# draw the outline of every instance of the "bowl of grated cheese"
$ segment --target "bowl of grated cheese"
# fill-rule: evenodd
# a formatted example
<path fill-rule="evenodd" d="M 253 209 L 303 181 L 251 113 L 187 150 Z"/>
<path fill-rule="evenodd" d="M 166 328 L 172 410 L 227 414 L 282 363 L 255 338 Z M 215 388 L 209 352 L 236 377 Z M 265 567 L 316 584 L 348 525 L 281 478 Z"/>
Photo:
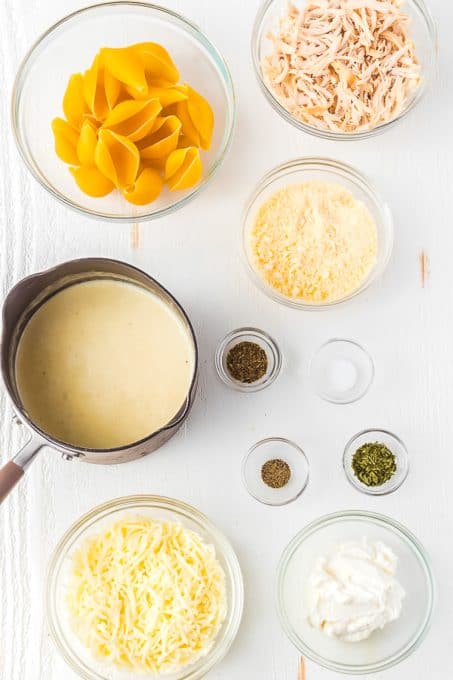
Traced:
<path fill-rule="evenodd" d="M 257 287 L 273 300 L 287 306 L 303 310 L 322 310 L 346 302 L 363 292 L 383 274 L 391 254 L 393 245 L 393 222 L 389 207 L 369 180 L 353 167 L 332 159 L 316 157 L 306 157 L 290 161 L 269 171 L 257 185 L 246 206 L 243 218 L 243 249 L 247 271 Z"/>
<path fill-rule="evenodd" d="M 156 496 L 143 495 L 120 498 L 100 505 L 83 516 L 67 530 L 54 552 L 48 572 L 46 598 L 48 627 L 57 648 L 73 671 L 86 680 L 126 680 L 164 677 L 168 680 L 196 680 L 206 675 L 227 653 L 238 631 L 243 610 L 243 582 L 238 560 L 228 541 L 210 521 L 196 509 L 177 500 Z"/>
<path fill-rule="evenodd" d="M 261 90 L 272 107 L 288 122 L 301 130 L 320 137 L 337 141 L 363 139 L 384 132 L 401 120 L 420 102 L 435 72 L 438 46 L 436 25 L 424 0 L 292 0 L 264 0 L 256 17 L 252 38 L 252 55 L 254 68 Z"/>

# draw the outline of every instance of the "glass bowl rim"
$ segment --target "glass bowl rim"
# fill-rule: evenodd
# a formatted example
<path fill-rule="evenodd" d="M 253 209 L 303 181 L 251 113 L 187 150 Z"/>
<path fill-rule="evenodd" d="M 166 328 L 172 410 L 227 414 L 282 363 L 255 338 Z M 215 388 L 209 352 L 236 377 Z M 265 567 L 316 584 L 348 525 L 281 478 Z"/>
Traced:
<path fill-rule="evenodd" d="M 369 130 L 350 133 L 344 133 L 317 128 L 297 119 L 284 108 L 265 84 L 262 74 L 259 57 L 260 53 L 260 40 L 264 21 L 268 10 L 277 0 L 262 0 L 254 21 L 251 40 L 251 56 L 254 72 L 259 86 L 266 99 L 271 106 L 283 119 L 294 127 L 316 137 L 333 141 L 356 141 L 370 138 L 381 134 L 393 127 L 408 116 L 424 97 L 435 70 L 438 59 L 439 42 L 437 25 L 430 9 L 424 0 L 406 0 L 417 8 L 423 18 L 430 41 L 430 59 L 426 69 L 426 74 L 415 95 L 407 107 L 395 118 Z"/>
<path fill-rule="evenodd" d="M 330 403 L 341 406 L 355 403 L 363 398 L 367 395 L 373 384 L 375 377 L 375 365 L 372 357 L 369 351 L 359 342 L 350 338 L 333 337 L 319 345 L 311 357 L 308 368 L 309 376 L 313 391 L 323 400 Z M 321 351 L 333 344 L 340 342 L 345 343 L 353 346 L 360 350 L 369 362 L 370 370 L 370 377 L 367 385 L 365 389 L 352 399 L 344 400 L 335 400 L 323 395 L 313 387 L 312 372 L 313 364 Z"/>
<path fill-rule="evenodd" d="M 302 156 L 282 163 L 272 168 L 261 177 L 249 195 L 242 213 L 242 253 L 247 273 L 256 287 L 270 299 L 287 307 L 303 311 L 323 311 L 346 303 L 358 296 L 374 284 L 377 279 L 384 273 L 392 254 L 394 242 L 394 223 L 392 213 L 388 204 L 381 195 L 374 183 L 363 173 L 350 164 L 326 156 Z M 247 249 L 248 219 L 253 208 L 261 193 L 281 177 L 296 171 L 306 171 L 314 168 L 328 173 L 337 172 L 345 173 L 348 180 L 366 194 L 372 202 L 379 216 L 378 228 L 381 227 L 386 234 L 387 241 L 385 253 L 381 248 L 378 241 L 378 255 L 375 265 L 362 284 L 346 296 L 334 301 L 312 303 L 295 300 L 284 296 L 267 284 L 254 269 L 250 260 Z M 383 256 L 379 263 L 379 254 Z M 338 184 L 342 183 L 337 179 Z"/>
<path fill-rule="evenodd" d="M 231 331 L 223 337 L 217 346 L 214 358 L 214 362 L 217 373 L 222 382 L 228 387 L 245 393 L 258 392 L 270 386 L 277 379 L 281 372 L 283 363 L 283 358 L 279 346 L 272 336 L 260 329 L 253 327 L 241 327 Z M 229 377 L 227 372 L 224 370 L 222 361 L 226 348 L 231 341 L 246 335 L 251 335 L 260 338 L 263 343 L 270 347 L 274 358 L 274 365 L 264 381 L 256 383 L 242 384 L 237 383 Z"/>
<path fill-rule="evenodd" d="M 410 466 L 409 453 L 407 447 L 402 439 L 392 432 L 384 428 L 379 428 L 368 428 L 361 431 L 352 436 L 344 447 L 342 462 L 346 478 L 353 488 L 365 494 L 372 496 L 386 496 L 398 490 L 406 480 L 410 470 Z M 403 456 L 403 471 L 401 477 L 397 478 L 397 483 L 386 487 L 386 483 L 380 487 L 367 487 L 358 480 L 356 480 L 355 476 L 346 462 L 346 458 L 349 451 L 354 442 L 362 436 L 375 433 L 377 434 L 381 433 L 386 435 L 397 443 Z"/>
<path fill-rule="evenodd" d="M 345 510 L 325 515 L 311 522 L 296 534 L 283 551 L 278 564 L 275 592 L 277 609 L 280 623 L 287 637 L 298 650 L 308 658 L 323 667 L 343 674 L 357 675 L 374 673 L 386 670 L 406 659 L 420 646 L 429 631 L 437 598 L 437 590 L 432 568 L 431 560 L 422 544 L 411 531 L 398 521 L 386 515 L 364 510 Z M 307 538 L 326 526 L 337 524 L 340 520 L 350 520 L 369 521 L 392 530 L 410 546 L 417 557 L 424 573 L 428 592 L 428 606 L 422 623 L 416 635 L 402 649 L 383 661 L 370 664 L 352 665 L 344 663 L 337 663 L 326 659 L 309 648 L 292 629 L 286 618 L 283 603 L 283 589 L 287 568 L 295 552 Z"/>
<path fill-rule="evenodd" d="M 306 489 L 310 479 L 310 467 L 308 458 L 304 450 L 299 445 L 285 437 L 271 436 L 260 440 L 251 446 L 248 450 L 243 459 L 241 473 L 242 471 L 242 479 L 244 487 L 251 497 L 264 505 L 272 507 L 282 507 L 291 503 L 299 498 Z M 246 466 L 252 454 L 263 445 L 270 443 L 271 442 L 278 442 L 289 446 L 294 449 L 304 460 L 307 470 L 306 478 L 304 483 L 294 496 L 282 502 L 272 502 L 266 501 L 251 492 L 247 483 L 246 476 Z"/>
<path fill-rule="evenodd" d="M 210 39 L 197 25 L 178 12 L 159 5 L 138 0 L 107 0 L 82 7 L 56 21 L 35 40 L 22 59 L 17 70 L 12 89 L 10 111 L 13 136 L 20 156 L 26 168 L 42 188 L 59 202 L 79 214 L 105 222 L 125 224 L 151 221 L 170 214 L 183 207 L 191 201 L 210 183 L 225 159 L 231 146 L 237 118 L 237 100 L 232 75 L 223 56 Z M 29 70 L 35 58 L 54 34 L 80 16 L 106 8 L 115 8 L 119 10 L 123 7 L 135 7 L 139 9 L 155 11 L 181 24 L 210 54 L 216 64 L 218 75 L 224 84 L 226 95 L 226 123 L 218 153 L 210 166 L 206 175 L 192 191 L 170 205 L 142 215 L 126 215 L 117 216 L 81 206 L 53 187 L 39 171 L 39 167 L 30 156 L 28 146 L 24 143 L 19 120 L 19 113 L 23 88 L 26 82 Z"/>
<path fill-rule="evenodd" d="M 117 511 L 126 511 L 139 505 L 151 508 L 158 508 L 181 515 L 196 523 L 206 532 L 211 535 L 220 548 L 222 557 L 227 566 L 232 585 L 228 594 L 229 606 L 225 624 L 226 628 L 222 645 L 216 640 L 208 653 L 193 664 L 188 665 L 186 670 L 182 669 L 181 680 L 198 680 L 203 677 L 225 657 L 237 636 L 242 618 L 244 606 L 244 584 L 242 571 L 235 551 L 228 539 L 205 514 L 189 504 L 174 498 L 150 494 L 138 494 L 115 498 L 95 506 L 81 516 L 68 527 L 53 550 L 47 570 L 45 585 L 45 620 L 55 647 L 68 666 L 85 680 L 106 680 L 103 675 L 80 667 L 80 660 L 61 632 L 60 621 L 56 612 L 56 594 L 57 576 L 68 553 L 82 536 L 87 529 L 96 525 L 99 520 Z"/>

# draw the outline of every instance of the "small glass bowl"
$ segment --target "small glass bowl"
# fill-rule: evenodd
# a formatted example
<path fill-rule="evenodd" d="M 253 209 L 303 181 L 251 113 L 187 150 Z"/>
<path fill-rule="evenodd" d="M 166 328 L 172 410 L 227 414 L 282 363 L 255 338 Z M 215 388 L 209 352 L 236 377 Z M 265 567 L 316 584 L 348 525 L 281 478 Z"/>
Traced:
<path fill-rule="evenodd" d="M 397 490 L 403 483 L 407 477 L 409 470 L 409 462 L 408 453 L 405 444 L 395 435 L 388 431 L 379 429 L 369 429 L 361 432 L 354 436 L 346 445 L 343 456 L 343 465 L 346 476 L 351 485 L 363 493 L 376 496 L 389 494 Z M 395 456 L 397 469 L 393 476 L 385 483 L 379 486 L 369 487 L 360 481 L 354 473 L 352 466 L 352 461 L 354 453 L 364 444 L 378 442 L 386 445 Z"/>
<path fill-rule="evenodd" d="M 307 486 L 309 479 L 309 466 L 307 458 L 303 450 L 296 444 L 284 438 L 276 437 L 264 439 L 256 443 L 248 452 L 243 463 L 242 474 L 245 487 L 252 497 L 264 504 L 274 506 L 280 506 L 285 505 L 297 499 Z M 290 466 L 291 476 L 287 484 L 281 488 L 273 488 L 264 483 L 261 474 L 263 466 L 268 460 L 279 459 L 284 461 Z"/>
<path fill-rule="evenodd" d="M 375 188 L 365 176 L 351 166 L 332 159 L 319 157 L 306 157 L 293 160 L 276 167 L 265 175 L 257 185 L 245 209 L 243 220 L 243 250 L 247 270 L 252 280 L 258 288 L 273 300 L 287 306 L 305 311 L 328 309 L 348 301 L 363 292 L 382 275 L 390 258 L 393 245 L 393 222 L 390 210 Z M 329 302 L 309 302 L 296 300 L 283 295 L 268 284 L 254 268 L 252 255 L 250 251 L 250 236 L 258 212 L 263 203 L 279 190 L 291 184 L 307 182 L 308 181 L 318 181 L 339 184 L 352 193 L 356 199 L 364 203 L 370 212 L 376 223 L 378 242 L 378 252 L 374 267 L 359 287 L 343 298 Z"/>
<path fill-rule="evenodd" d="M 348 675 L 358 675 L 381 672 L 395 666 L 408 657 L 420 646 L 430 627 L 435 601 L 435 585 L 429 558 L 424 548 L 413 534 L 401 524 L 391 518 L 370 512 L 358 511 L 344 511 L 325 516 L 311 523 L 298 533 L 284 551 L 278 567 L 277 584 L 277 607 L 282 626 L 289 639 L 300 653 L 325 668 Z M 307 584 L 315 562 L 319 556 L 330 552 L 336 545 L 350 541 L 360 541 L 365 537 L 372 541 L 380 541 L 392 549 L 398 558 L 397 578 L 406 592 L 400 618 L 372 634 L 368 640 L 353 643 L 334 640 L 308 625 L 306 604 Z"/>
<path fill-rule="evenodd" d="M 276 343 L 271 336 L 261 330 L 249 327 L 244 327 L 230 332 L 218 345 L 215 356 L 215 364 L 217 372 L 220 378 L 227 386 L 243 392 L 254 392 L 259 391 L 271 385 L 279 375 L 282 365 L 282 357 L 279 349 Z M 230 374 L 227 368 L 227 360 L 228 352 L 236 345 L 241 342 L 250 342 L 255 343 L 261 347 L 266 353 L 268 365 L 265 375 L 257 381 L 252 383 L 243 383 L 233 378 Z"/>
<path fill-rule="evenodd" d="M 435 72 L 437 60 L 438 44 L 437 29 L 430 11 L 424 0 L 405 0 L 404 11 L 408 13 L 411 19 L 411 36 L 415 43 L 417 54 L 422 67 L 421 75 L 422 79 L 420 85 L 408 102 L 404 111 L 397 117 L 370 130 L 348 133 L 331 131 L 316 127 L 303 122 L 294 116 L 284 108 L 264 82 L 261 64 L 263 59 L 271 50 L 272 44 L 268 37 L 269 33 L 275 29 L 279 18 L 283 13 L 287 5 L 287 0 L 265 0 L 262 4 L 256 17 L 252 35 L 252 56 L 255 73 L 262 92 L 275 111 L 285 120 L 298 129 L 318 137 L 335 141 L 348 141 L 365 139 L 380 134 L 393 127 L 407 116 L 417 105 L 422 99 Z M 297 0 L 296 5 L 300 7 L 305 4 L 305 0 Z"/>
<path fill-rule="evenodd" d="M 309 372 L 312 385 L 318 396 L 326 401 L 337 404 L 348 404 L 359 400 L 367 393 L 373 381 L 374 375 L 374 365 L 371 357 L 365 349 L 355 341 L 343 339 L 332 339 L 321 346 L 311 360 Z"/>
<path fill-rule="evenodd" d="M 144 515 L 156 519 L 180 522 L 185 527 L 199 534 L 206 543 L 213 545 L 226 577 L 228 608 L 226 618 L 212 647 L 204 657 L 174 673 L 164 676 L 170 680 L 197 680 L 205 676 L 227 653 L 237 634 L 242 616 L 244 596 L 242 575 L 237 558 L 229 542 L 207 517 L 194 508 L 178 500 L 149 495 L 138 495 L 115 499 L 94 508 L 74 523 L 65 533 L 55 550 L 49 566 L 46 589 L 46 614 L 51 636 L 58 650 L 73 671 L 86 680 L 131 680 L 138 677 L 136 673 L 120 670 L 113 666 L 94 660 L 72 631 L 68 618 L 65 600 L 65 587 L 73 553 L 85 538 L 128 515 Z M 156 680 L 156 674 L 140 673 L 141 680 Z"/>
<path fill-rule="evenodd" d="M 124 223 L 146 221 L 171 213 L 185 205 L 205 187 L 221 164 L 229 148 L 234 128 L 236 105 L 232 79 L 224 59 L 206 36 L 193 24 L 182 16 L 166 8 L 142 2 L 121 0 L 86 7 L 67 16 L 48 29 L 33 45 L 20 66 L 14 85 L 12 101 L 12 118 L 14 134 L 19 151 L 28 169 L 38 182 L 57 200 L 80 213 L 99 219 Z M 166 47 L 180 70 L 182 81 L 188 82 L 208 99 L 214 111 L 215 125 L 211 150 L 202 153 L 204 175 L 199 184 L 189 190 L 172 192 L 165 188 L 156 201 L 144 206 L 131 205 L 115 191 L 103 198 L 94 198 L 86 195 L 79 189 L 65 164 L 55 153 L 51 121 L 62 113 L 62 100 L 70 75 L 88 68 L 99 49 L 105 46 L 122 46 L 154 40 Z"/>

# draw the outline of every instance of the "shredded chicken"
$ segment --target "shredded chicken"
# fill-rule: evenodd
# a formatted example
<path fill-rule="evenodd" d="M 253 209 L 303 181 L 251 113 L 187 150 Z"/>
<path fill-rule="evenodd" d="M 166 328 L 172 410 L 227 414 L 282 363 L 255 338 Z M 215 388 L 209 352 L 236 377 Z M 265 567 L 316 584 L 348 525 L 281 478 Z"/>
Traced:
<path fill-rule="evenodd" d="M 302 122 L 329 131 L 350 133 L 372 129 L 395 118 L 404 111 L 420 84 L 420 67 L 415 52 L 415 46 L 408 33 L 410 17 L 401 10 L 402 0 L 307 0 L 302 10 L 290 2 L 284 15 L 280 18 L 277 31 L 269 34 L 273 49 L 271 53 L 263 58 L 262 69 L 266 85 L 285 109 Z"/>

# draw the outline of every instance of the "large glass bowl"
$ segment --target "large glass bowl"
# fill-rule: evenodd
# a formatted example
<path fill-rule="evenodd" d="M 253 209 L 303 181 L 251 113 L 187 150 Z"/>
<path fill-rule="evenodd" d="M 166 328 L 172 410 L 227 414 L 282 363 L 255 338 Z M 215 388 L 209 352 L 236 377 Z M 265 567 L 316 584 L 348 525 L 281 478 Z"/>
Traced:
<path fill-rule="evenodd" d="M 276 302 L 301 310 L 314 310 L 327 309 L 351 299 L 365 290 L 382 275 L 389 260 L 393 246 L 393 222 L 390 209 L 371 182 L 357 170 L 348 165 L 332 159 L 317 157 L 306 157 L 290 161 L 275 168 L 266 174 L 259 182 L 247 204 L 243 218 L 243 248 L 247 271 L 258 288 Z M 353 194 L 354 198 L 364 203 L 373 217 L 376 224 L 378 241 L 378 251 L 376 261 L 372 269 L 360 286 L 341 299 L 324 302 L 311 302 L 294 299 L 281 294 L 267 283 L 256 270 L 253 265 L 253 258 L 250 251 L 250 235 L 258 212 L 263 203 L 279 190 L 289 185 L 311 181 L 317 181 L 341 185 Z"/>
<path fill-rule="evenodd" d="M 20 152 L 30 172 L 49 193 L 67 206 L 92 217 L 120 222 L 135 222 L 148 220 L 170 213 L 183 206 L 204 188 L 221 164 L 229 148 L 235 121 L 235 100 L 232 80 L 226 63 L 212 43 L 198 28 L 183 17 L 165 8 L 142 2 L 120 1 L 90 6 L 75 12 L 60 21 L 43 34 L 31 48 L 19 69 L 13 90 L 12 113 L 14 135 Z M 166 47 L 180 70 L 181 80 L 190 84 L 207 98 L 213 108 L 215 119 L 213 142 L 210 151 L 201 153 L 205 173 L 199 184 L 189 190 L 171 192 L 165 189 L 156 201 L 144 206 L 132 205 L 116 192 L 102 198 L 93 198 L 84 194 L 77 186 L 65 163 L 55 155 L 51 119 L 62 115 L 62 100 L 70 75 L 87 69 L 100 48 L 106 46 L 123 46 L 144 41 L 155 41 Z"/>
<path fill-rule="evenodd" d="M 284 551 L 278 569 L 277 594 L 277 604 L 282 625 L 290 640 L 303 655 L 329 669 L 351 675 L 377 673 L 394 666 L 409 656 L 421 643 L 425 637 L 431 621 L 435 596 L 435 587 L 429 559 L 423 547 L 411 532 L 391 518 L 369 512 L 355 511 L 345 511 L 323 517 L 309 525 L 294 538 Z M 327 553 L 338 544 L 352 540 L 360 540 L 365 537 L 372 541 L 382 541 L 394 551 L 398 558 L 397 578 L 406 592 L 401 615 L 398 620 L 390 623 L 382 630 L 376 631 L 366 640 L 354 643 L 337 641 L 310 627 L 306 614 L 306 585 L 317 557 Z"/>
<path fill-rule="evenodd" d="M 257 14 L 252 35 L 252 57 L 255 71 L 260 87 L 266 98 L 275 110 L 288 122 L 297 128 L 311 134 L 322 138 L 341 141 L 360 140 L 382 133 L 396 124 L 404 118 L 412 111 L 422 98 L 434 74 L 437 58 L 438 43 L 436 26 L 429 9 L 423 0 L 404 0 L 403 10 L 411 17 L 410 32 L 416 46 L 417 55 L 421 65 L 421 84 L 407 103 L 406 108 L 395 118 L 372 129 L 353 133 L 345 133 L 327 130 L 307 124 L 296 118 L 284 108 L 264 82 L 261 64 L 264 57 L 270 52 L 272 44 L 268 37 L 269 32 L 275 29 L 279 19 L 288 4 L 288 0 L 264 0 Z M 308 0 L 293 0 L 297 7 L 303 7 Z"/>
<path fill-rule="evenodd" d="M 71 630 L 65 599 L 65 590 L 72 554 L 86 537 L 101 531 L 107 526 L 127 515 L 144 515 L 156 519 L 180 522 L 185 527 L 198 533 L 206 543 L 214 546 L 217 557 L 225 573 L 228 603 L 227 616 L 212 647 L 206 655 L 193 664 L 184 667 L 179 672 L 163 676 L 167 680 L 196 680 L 205 676 L 227 653 L 237 634 L 242 615 L 244 594 L 241 570 L 236 556 L 228 541 L 209 519 L 194 508 L 180 501 L 152 495 L 138 495 L 116 499 L 96 507 L 82 517 L 69 528 L 60 541 L 55 550 L 49 566 L 46 590 L 46 614 L 51 635 L 59 651 L 72 670 L 85 680 L 132 680 L 138 677 L 136 673 L 122 671 L 95 661 Z M 156 680 L 156 676 L 140 673 L 142 680 Z"/>

